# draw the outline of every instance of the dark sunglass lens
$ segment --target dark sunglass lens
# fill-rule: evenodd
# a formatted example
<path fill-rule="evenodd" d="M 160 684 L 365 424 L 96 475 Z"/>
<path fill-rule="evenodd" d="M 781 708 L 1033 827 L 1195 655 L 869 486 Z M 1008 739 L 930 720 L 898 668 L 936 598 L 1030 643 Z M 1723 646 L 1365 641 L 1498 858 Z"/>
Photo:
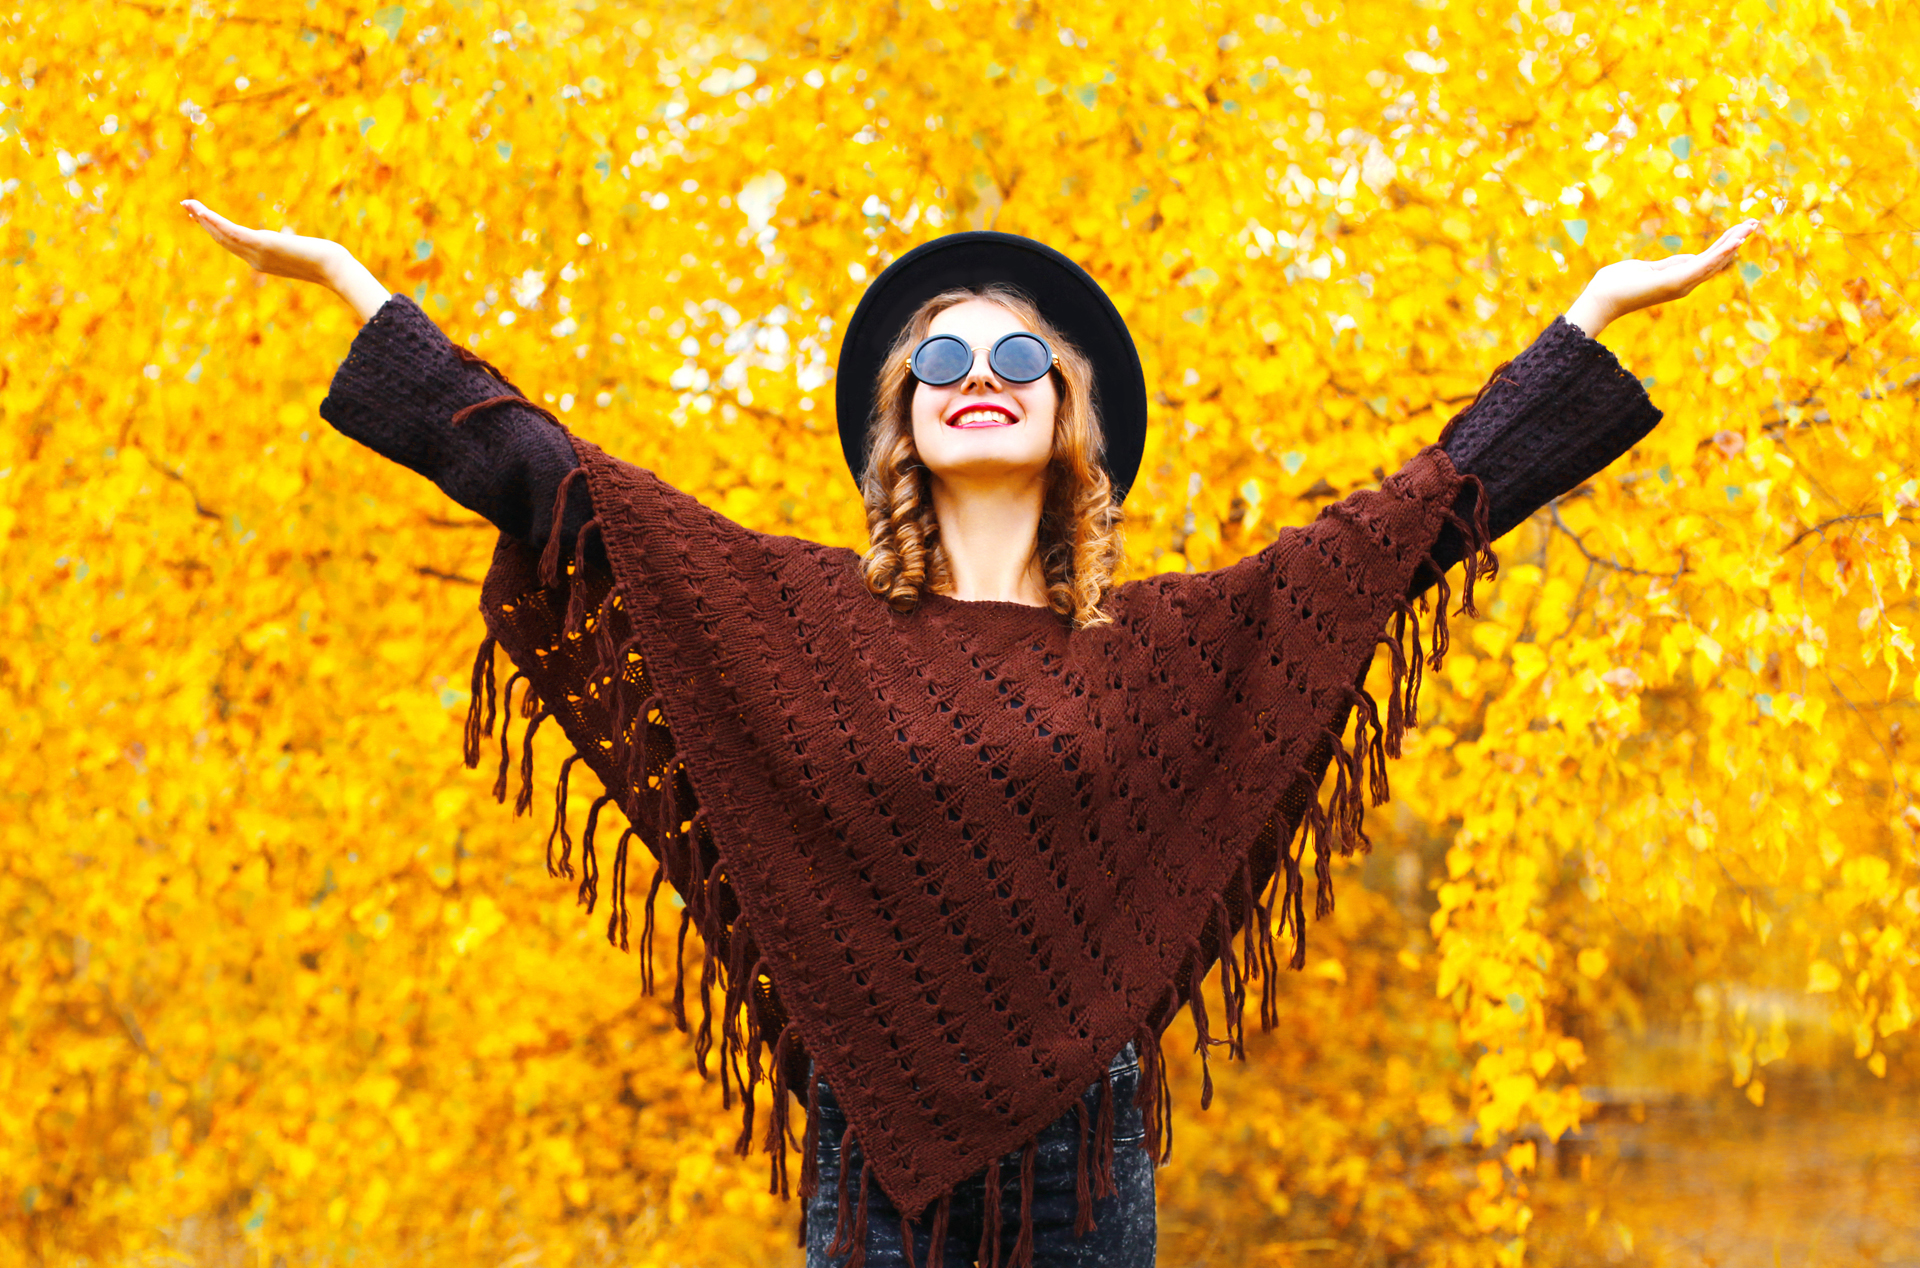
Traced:
<path fill-rule="evenodd" d="M 966 374 L 971 364 L 972 352 L 963 341 L 951 336 L 936 336 L 923 341 L 912 358 L 911 368 L 916 378 L 931 386 L 942 386 L 956 381 Z"/>
<path fill-rule="evenodd" d="M 994 369 L 1003 379 L 1020 383 L 1032 382 L 1044 376 L 1051 366 L 1051 356 L 1046 344 L 1033 335 L 1021 333 L 1010 336 L 997 343 L 992 358 Z"/>

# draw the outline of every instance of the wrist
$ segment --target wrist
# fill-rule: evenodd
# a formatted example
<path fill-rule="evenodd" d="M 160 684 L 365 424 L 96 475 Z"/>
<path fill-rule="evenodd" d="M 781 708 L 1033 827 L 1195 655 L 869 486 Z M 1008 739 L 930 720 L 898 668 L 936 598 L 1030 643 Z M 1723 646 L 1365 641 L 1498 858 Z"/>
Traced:
<path fill-rule="evenodd" d="M 322 253 L 318 262 L 319 281 L 330 289 L 338 291 L 342 283 L 355 268 L 363 268 L 345 247 L 337 243 L 328 243 Z"/>
<path fill-rule="evenodd" d="M 323 268 L 323 277 L 326 284 L 352 308 L 362 323 L 372 318 L 391 296 L 367 268 L 342 247 L 331 255 Z"/>
<path fill-rule="evenodd" d="M 1568 323 L 1580 329 L 1591 338 L 1597 338 L 1601 332 L 1617 315 L 1612 306 L 1589 292 L 1584 290 L 1563 315 Z"/>

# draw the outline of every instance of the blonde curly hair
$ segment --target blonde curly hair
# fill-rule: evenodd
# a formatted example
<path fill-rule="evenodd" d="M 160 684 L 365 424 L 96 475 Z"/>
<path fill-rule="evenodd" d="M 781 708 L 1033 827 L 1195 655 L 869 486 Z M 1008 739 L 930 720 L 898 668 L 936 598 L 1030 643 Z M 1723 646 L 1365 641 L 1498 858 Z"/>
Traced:
<path fill-rule="evenodd" d="M 931 497 L 930 474 L 913 443 L 911 354 L 939 312 L 969 300 L 986 300 L 1004 307 L 1053 346 L 1060 363 L 1050 372 L 1059 399 L 1037 544 L 1051 610 L 1070 617 L 1075 628 L 1111 623 L 1102 606 L 1123 556 L 1122 512 L 1104 464 L 1104 436 L 1093 397 L 1092 367 L 1083 353 L 1047 322 L 1031 299 L 1009 285 L 947 290 L 921 304 L 893 344 L 880 371 L 873 413 L 868 425 L 867 466 L 860 479 L 871 541 L 861 566 L 868 589 L 901 612 L 914 610 L 926 589 L 947 587 L 952 579 Z"/>

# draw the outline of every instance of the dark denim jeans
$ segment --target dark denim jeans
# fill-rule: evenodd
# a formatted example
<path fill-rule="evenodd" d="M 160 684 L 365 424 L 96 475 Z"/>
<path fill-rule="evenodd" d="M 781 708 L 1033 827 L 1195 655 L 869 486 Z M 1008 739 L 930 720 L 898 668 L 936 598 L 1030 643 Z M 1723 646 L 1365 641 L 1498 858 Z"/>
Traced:
<path fill-rule="evenodd" d="M 1110 1066 L 1115 1099 L 1113 1180 L 1116 1194 L 1094 1202 L 1095 1229 L 1082 1238 L 1075 1237 L 1077 1153 L 1081 1145 L 1079 1114 L 1071 1109 L 1043 1131 L 1037 1142 L 1032 1212 L 1035 1268 L 1098 1264 L 1104 1268 L 1151 1268 L 1155 1261 L 1156 1227 L 1153 1161 L 1140 1145 L 1144 1137 L 1142 1111 L 1133 1103 L 1140 1075 L 1134 1048 L 1129 1044 Z M 821 1121 L 817 1147 L 818 1189 L 806 1211 L 807 1268 L 844 1268 L 848 1255 L 828 1256 L 835 1231 L 844 1161 L 850 1214 L 858 1205 L 862 1160 L 857 1139 L 842 1160 L 840 1143 L 847 1122 L 829 1086 L 822 1080 L 817 1089 Z M 978 1263 L 987 1199 L 984 1171 L 957 1186 L 951 1199 L 942 1268 L 967 1268 Z M 901 1215 L 877 1184 L 868 1184 L 867 1268 L 905 1268 L 910 1263 L 902 1240 Z M 1000 1262 L 1007 1265 L 1020 1231 L 1020 1151 L 1000 1159 Z M 912 1226 L 912 1264 L 926 1268 L 936 1208 L 931 1206 Z M 1098 1113 L 1103 1084 L 1095 1083 L 1082 1097 L 1090 1117 Z"/>

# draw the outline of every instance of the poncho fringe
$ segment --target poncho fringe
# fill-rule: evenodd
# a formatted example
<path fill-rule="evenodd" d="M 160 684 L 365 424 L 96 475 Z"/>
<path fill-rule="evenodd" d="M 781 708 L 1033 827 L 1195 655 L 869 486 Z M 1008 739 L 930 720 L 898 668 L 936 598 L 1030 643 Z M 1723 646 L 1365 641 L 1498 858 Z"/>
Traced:
<path fill-rule="evenodd" d="M 744 1158 L 758 1142 L 769 1157 L 769 1193 L 814 1196 L 818 1118 L 806 1043 L 774 982 L 780 968 L 763 952 L 676 737 L 683 720 L 649 667 L 668 652 L 632 603 L 639 576 L 619 574 L 631 542 L 617 536 L 624 491 L 609 473 L 619 465 L 576 438 L 582 463 L 561 487 L 546 548 L 538 559 L 504 536 L 482 600 L 490 631 L 473 661 L 464 760 L 478 767 L 498 727 L 495 797 L 505 803 L 518 750 L 517 815 L 533 810 L 534 736 L 557 712 L 574 747 L 559 767 L 546 851 L 548 873 L 577 880 L 577 901 L 590 914 L 606 901 L 608 942 L 629 948 L 628 866 L 636 837 L 655 856 L 638 935 L 642 990 L 656 989 L 653 950 L 658 898 L 667 886 L 681 899 L 671 1010 L 705 1078 L 717 1064 L 724 1106 L 742 1103 L 736 1150 Z M 1407 508 L 1398 520 L 1355 498 L 1327 508 L 1314 527 L 1341 550 L 1370 541 L 1404 549 L 1413 536 L 1413 568 L 1371 638 L 1389 654 L 1385 711 L 1364 686 L 1369 653 L 1349 680 L 1314 682 L 1313 703 L 1323 720 L 1300 753 L 1259 834 L 1237 848 L 1238 859 L 1187 934 L 1172 979 L 1127 1035 L 1139 1052 L 1146 1149 L 1160 1162 L 1172 1156 L 1172 1102 L 1161 1044 L 1166 1028 L 1184 1005 L 1193 1019 L 1203 1071 L 1202 1109 L 1212 1102 L 1210 1051 L 1245 1059 L 1245 1014 L 1255 982 L 1262 1031 L 1279 1023 L 1277 938 L 1292 934 L 1291 968 L 1305 965 L 1307 852 L 1311 848 L 1315 917 L 1333 911 L 1332 856 L 1369 848 L 1362 813 L 1390 795 L 1386 767 L 1413 721 L 1424 669 L 1438 669 L 1449 647 L 1448 610 L 1454 591 L 1431 552 L 1441 524 L 1450 524 L 1467 543 L 1459 612 L 1474 615 L 1474 584 L 1494 572 L 1485 493 L 1430 448 L 1388 483 Z M 1075 1096 L 1082 1142 L 1076 1175 L 1080 1232 L 1091 1228 L 1091 1198 L 1113 1194 L 1113 1110 L 1111 1080 L 1092 1115 Z M 842 1175 L 834 1251 L 862 1264 L 876 1149 L 867 1146 L 858 1177 Z M 938 1266 L 955 1175 L 920 1175 L 889 1194 L 906 1220 L 934 1205 L 933 1264 Z M 577 842 L 567 824 L 571 772 L 584 759 L 608 789 L 591 801 Z M 1022 1220 L 1010 1262 L 1030 1268 L 1033 1142 L 1019 1146 Z M 576 482 L 590 483 L 597 517 L 562 542 L 567 496 Z M 600 861 L 612 806 L 629 821 L 611 845 L 611 872 L 603 894 Z M 980 1263 L 1001 1262 L 997 1205 L 990 1202 Z M 617 575 L 584 568 L 589 534 L 600 534 Z M 692 985 L 699 1017 L 689 1018 L 688 932 L 698 932 L 703 949 Z M 796 1095 L 807 1107 L 805 1130 L 796 1141 L 788 1110 Z M 1275 714 L 1248 708 L 1245 727 L 1274 729 Z M 989 1192 L 996 1192 L 1002 1150 L 983 1160 Z M 1217 1026 L 1202 989 L 1217 962 Z M 1407 599 L 1430 583 L 1437 589 L 1430 619 L 1423 623 L 1424 599 Z M 504 645 L 516 669 L 500 684 L 496 654 Z M 802 1151 L 797 1185 L 789 1185 L 788 1149 Z M 849 990 L 867 979 L 854 964 L 845 971 Z M 816 920 L 837 915 L 824 893 Z M 1334 780 L 1324 801 L 1317 793 L 1330 766 Z M 772 1096 L 761 1125 L 761 1086 Z M 850 1124 L 842 1148 L 858 1138 Z"/>

